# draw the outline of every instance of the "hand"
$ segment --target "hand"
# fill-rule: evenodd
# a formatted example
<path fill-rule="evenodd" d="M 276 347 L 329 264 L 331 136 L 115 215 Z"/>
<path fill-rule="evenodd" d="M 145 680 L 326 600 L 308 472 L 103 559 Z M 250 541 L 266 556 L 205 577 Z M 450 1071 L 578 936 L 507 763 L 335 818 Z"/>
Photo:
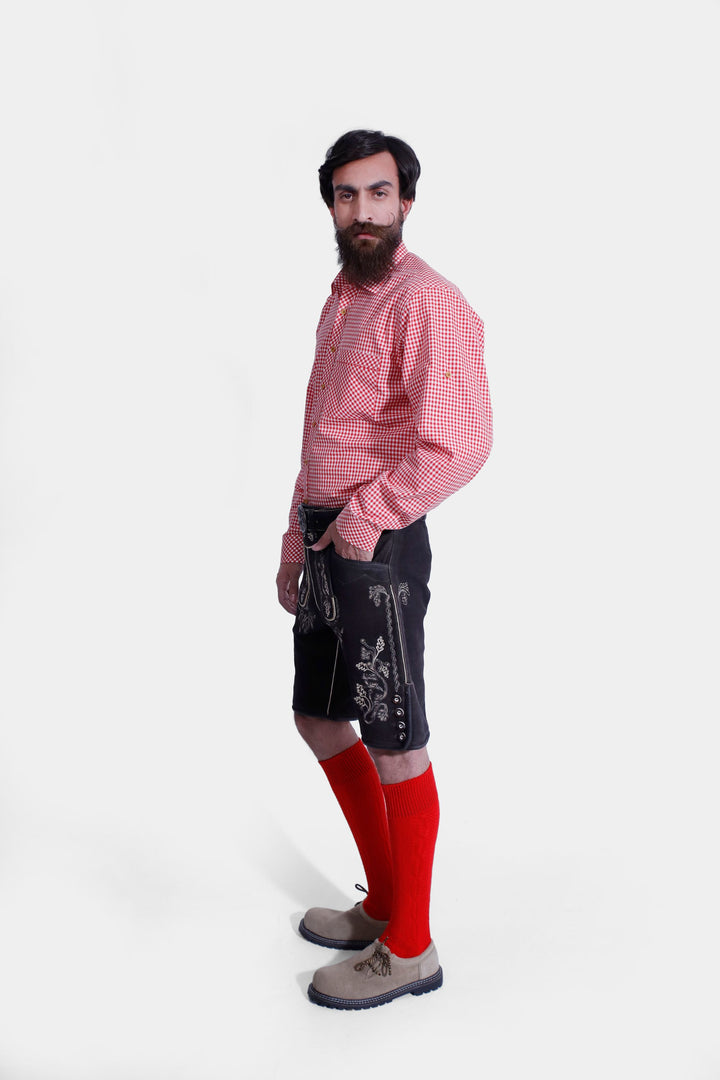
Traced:
<path fill-rule="evenodd" d="M 346 541 L 341 537 L 336 527 L 335 522 L 332 522 L 326 531 L 317 543 L 313 545 L 311 550 L 318 551 L 322 550 L 333 542 L 337 554 L 341 557 L 350 560 L 367 561 L 371 561 L 373 556 L 373 551 L 357 548 Z"/>
<path fill-rule="evenodd" d="M 297 610 L 298 592 L 298 585 L 302 567 L 302 563 L 281 563 L 276 579 L 279 602 L 283 608 L 291 614 L 295 614 Z"/>

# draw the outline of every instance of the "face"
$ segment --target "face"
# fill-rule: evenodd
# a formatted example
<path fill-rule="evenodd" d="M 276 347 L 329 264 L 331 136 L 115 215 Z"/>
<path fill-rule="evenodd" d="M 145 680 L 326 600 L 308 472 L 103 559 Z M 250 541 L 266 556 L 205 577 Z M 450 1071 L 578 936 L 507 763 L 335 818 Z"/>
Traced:
<path fill-rule="evenodd" d="M 357 284 L 365 284 L 381 280 L 391 267 L 393 254 L 401 239 L 403 222 L 412 205 L 412 201 L 400 197 L 398 172 L 394 158 L 388 151 L 370 157 L 353 161 L 335 170 L 333 177 L 334 205 L 330 210 L 335 224 L 340 260 L 348 277 Z"/>

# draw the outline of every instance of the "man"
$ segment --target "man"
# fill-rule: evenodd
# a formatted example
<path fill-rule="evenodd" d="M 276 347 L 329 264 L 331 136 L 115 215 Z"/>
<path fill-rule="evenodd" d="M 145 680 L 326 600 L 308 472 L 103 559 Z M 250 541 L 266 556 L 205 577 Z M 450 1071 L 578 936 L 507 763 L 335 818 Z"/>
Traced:
<path fill-rule="evenodd" d="M 300 934 L 318 945 L 354 951 L 349 959 L 316 971 L 308 992 L 314 1003 L 336 1008 L 357 1009 L 383 1004 L 404 993 L 425 993 L 442 985 L 442 974 L 429 926 L 430 885 L 439 814 L 438 796 L 428 753 L 423 674 L 423 621 L 429 598 L 430 553 L 425 513 L 476 475 L 489 454 L 493 432 L 483 357 L 483 325 L 455 287 L 404 248 L 402 226 L 412 207 L 421 166 L 408 144 L 375 130 L 347 132 L 331 147 L 319 171 L 321 192 L 334 221 L 341 265 L 318 325 L 316 354 L 307 392 L 301 467 L 295 487 L 277 582 L 280 605 L 294 614 L 295 676 L 293 705 L 297 728 L 320 762 L 352 832 L 368 879 L 367 897 L 346 912 L 312 907 L 300 922 Z M 359 721 L 361 742 L 350 722 Z"/>

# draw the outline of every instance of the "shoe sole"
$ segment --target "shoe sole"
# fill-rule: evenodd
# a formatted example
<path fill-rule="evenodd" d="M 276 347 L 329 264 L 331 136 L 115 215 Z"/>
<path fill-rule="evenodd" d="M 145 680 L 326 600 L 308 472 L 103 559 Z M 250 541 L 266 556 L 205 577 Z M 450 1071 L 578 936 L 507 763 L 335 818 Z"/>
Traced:
<path fill-rule="evenodd" d="M 361 999 L 345 999 L 323 994 L 315 989 L 312 983 L 308 986 L 308 996 L 311 1001 L 320 1006 L 342 1010 L 361 1010 L 380 1006 L 406 994 L 417 996 L 439 989 L 443 983 L 443 973 L 441 967 L 435 974 L 424 979 L 409 983 L 392 991 L 369 998 Z"/>
<path fill-rule="evenodd" d="M 348 950 L 359 951 L 371 945 L 375 939 L 361 940 L 333 939 L 318 935 L 311 931 L 306 927 L 303 919 L 299 925 L 298 929 L 300 934 L 307 940 L 320 946 L 339 950 Z"/>

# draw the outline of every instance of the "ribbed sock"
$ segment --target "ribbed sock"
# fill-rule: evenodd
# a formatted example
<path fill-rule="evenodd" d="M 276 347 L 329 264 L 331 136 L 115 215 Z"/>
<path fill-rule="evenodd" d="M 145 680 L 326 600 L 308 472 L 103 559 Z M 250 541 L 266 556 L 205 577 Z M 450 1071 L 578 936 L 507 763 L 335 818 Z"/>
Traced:
<path fill-rule="evenodd" d="M 383 786 L 387 809 L 394 879 L 394 897 L 390 922 L 382 938 L 394 954 L 401 957 L 414 957 L 423 952 L 431 942 L 429 914 L 433 859 L 439 823 L 439 801 L 431 764 L 422 775 L 403 782 Z"/>
<path fill-rule="evenodd" d="M 358 740 L 353 746 L 329 759 L 320 762 L 354 837 L 367 878 L 368 895 L 363 902 L 364 911 L 372 918 L 380 920 L 388 919 L 392 908 L 393 888 L 393 876 L 386 804 L 376 767 L 363 743 Z"/>

